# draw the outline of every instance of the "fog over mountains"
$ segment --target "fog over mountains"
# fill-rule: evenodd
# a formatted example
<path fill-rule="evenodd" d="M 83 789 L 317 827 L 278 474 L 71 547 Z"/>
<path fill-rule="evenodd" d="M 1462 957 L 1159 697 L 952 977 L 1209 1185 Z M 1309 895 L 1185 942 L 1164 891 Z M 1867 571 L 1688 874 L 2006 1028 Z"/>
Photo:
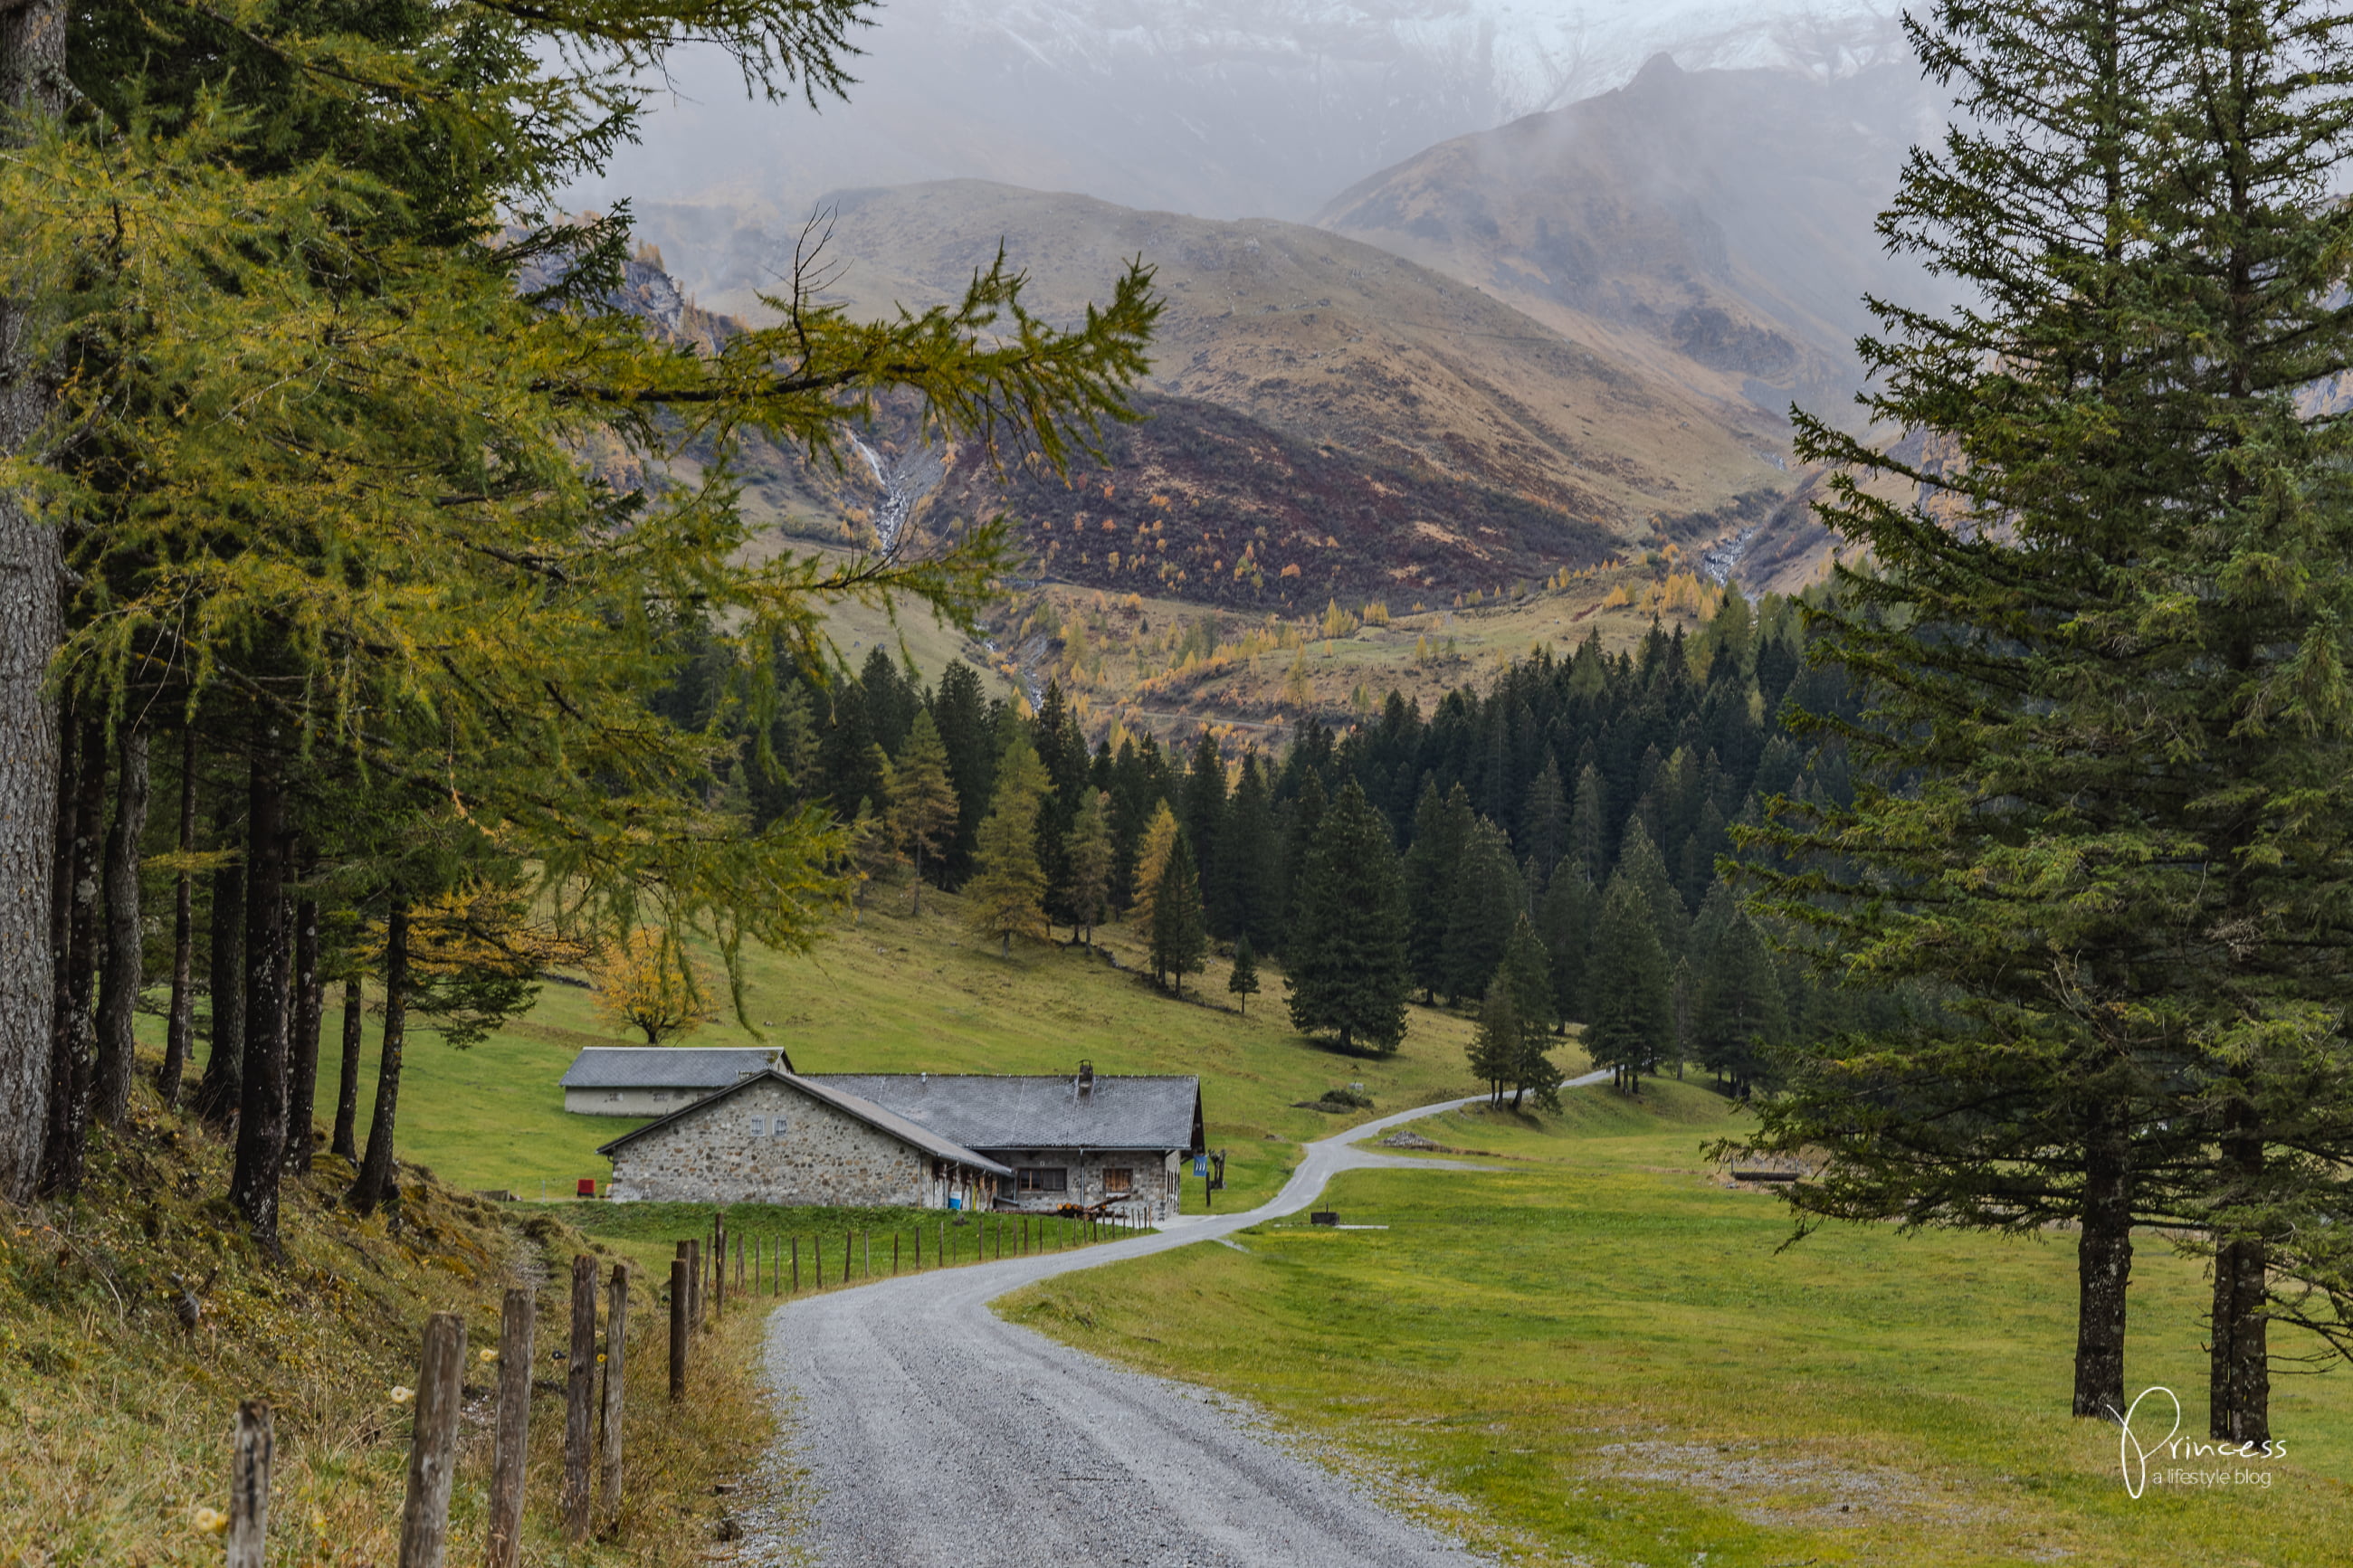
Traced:
<path fill-rule="evenodd" d="M 759 205 L 792 216 L 828 190 L 968 176 L 1204 216 L 1305 218 L 1346 186 L 1428 146 L 1621 86 L 1653 55 L 1668 52 L 1683 68 L 1776 67 L 1823 80 L 1902 53 L 1893 0 L 1595 0 L 1561 5 L 1461 0 L 891 0 L 858 41 L 864 51 L 849 101 L 822 107 L 750 103 L 723 61 L 687 56 L 638 148 L 586 198 Z"/>
<path fill-rule="evenodd" d="M 847 105 L 745 104 L 725 72 L 691 61 L 646 126 L 646 142 L 585 205 L 626 197 L 676 284 L 708 309 L 758 317 L 813 210 L 831 215 L 823 294 L 863 313 L 948 300 L 1002 242 L 1049 316 L 1076 316 L 1133 256 L 1156 266 L 1170 303 L 1149 389 L 1154 424 L 1099 478 L 1105 495 L 1182 489 L 1199 497 L 1204 563 L 1231 554 L 1206 518 L 1276 542 L 1315 533 L 1292 515 L 1306 494 L 1357 521 L 1321 544 L 1418 593 L 1588 559 L 1609 535 L 1631 543 L 1736 527 L 1757 561 L 1779 548 L 1800 576 L 1820 549 L 1792 506 L 1787 414 L 1793 402 L 1835 416 L 1851 408 L 1864 292 L 1926 305 L 1928 280 L 1884 254 L 1873 229 L 1909 147 L 1938 133 L 1943 100 L 1919 77 L 1894 18 L 1865 0 L 1800 8 L 1781 0 L 1610 0 L 1556 9 L 1481 0 L 898 0 L 881 12 Z M 1365 589 L 1321 557 L 1283 560 L 1306 587 Z M 994 502 L 951 487 L 977 515 Z"/>

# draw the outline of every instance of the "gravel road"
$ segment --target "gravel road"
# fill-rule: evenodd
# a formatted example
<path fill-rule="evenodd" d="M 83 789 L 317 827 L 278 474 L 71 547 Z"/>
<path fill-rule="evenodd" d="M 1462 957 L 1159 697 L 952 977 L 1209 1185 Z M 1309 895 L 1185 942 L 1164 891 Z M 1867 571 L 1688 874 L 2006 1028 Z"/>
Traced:
<path fill-rule="evenodd" d="M 1487 1560 L 1393 1514 L 1327 1470 L 1284 1452 L 1194 1388 L 1119 1369 L 996 1318 L 986 1303 L 1013 1289 L 1058 1275 L 1199 1242 L 1309 1206 L 1335 1173 L 1358 1168 L 1480 1169 L 1461 1163 L 1384 1155 L 1349 1146 L 1405 1122 L 1480 1100 L 1484 1096 L 1400 1111 L 1313 1144 L 1277 1199 L 1253 1211 L 1172 1221 L 1161 1233 L 1079 1251 L 912 1276 L 792 1302 L 773 1316 L 768 1352 L 772 1377 L 793 1401 L 793 1460 L 811 1472 L 813 1552 L 823 1568 L 1076 1568 L 1098 1563 L 1153 1568 L 1461 1568 Z"/>

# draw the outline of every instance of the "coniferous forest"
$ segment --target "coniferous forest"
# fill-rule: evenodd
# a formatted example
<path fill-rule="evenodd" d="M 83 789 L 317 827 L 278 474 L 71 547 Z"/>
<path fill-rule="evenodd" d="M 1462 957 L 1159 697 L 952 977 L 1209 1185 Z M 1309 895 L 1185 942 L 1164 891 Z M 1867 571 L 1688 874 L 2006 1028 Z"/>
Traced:
<path fill-rule="evenodd" d="M 1762 826 L 1771 801 L 1848 803 L 1842 750 L 1792 734 L 1785 711 L 1852 716 L 1844 677 L 1808 664 L 1800 607 L 1778 599 L 1754 608 L 1736 594 L 1694 636 L 1654 626 L 1637 649 L 1609 656 L 1598 640 L 1515 663 L 1487 690 L 1456 689 L 1427 714 L 1393 694 L 1376 719 L 1341 733 L 1308 719 L 1279 756 L 1227 752 L 1206 730 L 1189 746 L 1166 750 L 1149 733 L 1089 744 L 1056 687 L 1027 719 L 959 664 L 923 689 L 880 647 L 852 679 L 792 681 L 765 741 L 777 768 L 744 767 L 735 786 L 754 821 L 818 805 L 867 837 L 881 857 L 926 845 L 923 874 L 945 889 L 979 889 L 992 934 L 1084 933 L 1107 910 L 1133 914 L 1151 936 L 1156 973 L 1174 985 L 1199 968 L 1200 935 L 1282 959 L 1297 1026 L 1358 1049 L 1396 1046 L 1407 995 L 1475 1010 L 1513 976 L 1507 956 L 1524 927 L 1514 1027 L 1529 1045 L 1494 1058 L 1482 1076 L 1516 1097 L 1556 1082 L 1541 1043 L 1566 1023 L 1584 1024 L 1588 1048 L 1631 1090 L 1643 1074 L 1699 1066 L 1740 1096 L 1774 1080 L 1773 1047 L 1833 1034 L 1891 1005 L 1883 994 L 1828 987 L 1764 933 L 1718 871 L 1740 828 Z M 684 728 L 710 721 L 712 685 L 686 680 L 663 699 Z M 934 828 L 906 821 L 904 801 L 934 799 L 955 801 Z M 1009 806 L 1030 825 L 1021 836 L 988 831 Z M 1020 779 L 1008 787 L 1005 758 L 1018 754 Z"/>

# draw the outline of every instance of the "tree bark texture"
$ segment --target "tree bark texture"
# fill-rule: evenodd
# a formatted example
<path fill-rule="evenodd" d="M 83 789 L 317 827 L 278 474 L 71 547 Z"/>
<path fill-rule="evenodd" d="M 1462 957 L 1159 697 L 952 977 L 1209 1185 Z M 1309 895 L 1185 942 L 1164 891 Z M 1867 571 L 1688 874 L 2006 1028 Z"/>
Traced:
<path fill-rule="evenodd" d="M 105 968 L 99 993 L 94 1115 L 99 1123 L 111 1125 L 126 1116 L 136 1058 L 134 1031 L 135 1011 L 144 981 L 144 931 L 142 915 L 141 859 L 149 806 L 148 735 L 144 726 L 126 720 L 120 732 L 115 816 L 107 843 L 104 875 L 105 923 Z"/>
<path fill-rule="evenodd" d="M 62 637 L 62 557 L 58 531 L 19 494 L 0 493 L 0 1198 L 20 1203 L 32 1197 L 39 1181 L 47 1141 L 56 959 L 50 940 L 60 740 L 57 712 L 47 684 L 49 665 Z M 25 118 L 58 115 L 65 106 L 66 11 L 60 0 L 31 0 L 0 14 L 0 143 L 16 142 L 36 133 Z M 0 454 L 17 456 L 33 447 L 50 414 L 51 388 L 46 367 L 37 361 L 37 301 L 0 298 Z"/>
<path fill-rule="evenodd" d="M 251 761 L 248 778 L 245 966 L 246 1023 L 236 1156 L 230 1184 L 231 1201 L 253 1227 L 256 1240 L 274 1251 L 277 1243 L 278 1192 L 288 1127 L 288 1020 L 285 1002 L 289 968 L 285 898 L 287 849 L 281 765 L 273 747 L 258 742 Z"/>
<path fill-rule="evenodd" d="M 319 948 L 319 910 L 316 900 L 305 898 L 295 906 L 293 936 L 293 976 L 290 1001 L 290 1058 L 286 1167 L 292 1172 L 307 1175 L 312 1165 L 314 1114 L 323 1005 Z"/>
<path fill-rule="evenodd" d="M 238 858 L 215 870 L 211 878 L 211 908 L 208 921 L 209 1056 L 194 1100 L 194 1108 L 204 1119 L 225 1124 L 239 1103 L 245 1024 L 244 960 L 245 898 L 245 863 L 241 849 Z M 221 838 L 225 847 L 237 845 L 237 830 L 232 821 L 223 820 Z"/>
<path fill-rule="evenodd" d="M 393 1142 L 405 1027 L 409 916 L 407 903 L 396 896 L 387 913 L 384 981 L 385 996 L 377 1085 L 367 1148 L 349 1199 L 362 1213 L 370 1213 L 394 1192 Z"/>
<path fill-rule="evenodd" d="M 355 1139 L 356 1095 L 364 1019 L 363 978 L 355 973 L 345 979 L 343 1000 L 341 1047 L 337 1103 L 330 1151 L 357 1165 L 358 1156 Z"/>
<path fill-rule="evenodd" d="M 77 833 L 79 761 L 78 729 L 69 713 L 60 728 L 75 730 L 60 742 L 56 760 L 52 841 L 48 851 L 50 901 L 47 912 L 48 983 L 44 991 L 49 1013 L 48 1037 L 44 1047 L 41 1100 L 47 1113 L 37 1165 L 40 1184 L 46 1186 L 63 1137 L 59 1120 L 69 1115 L 73 1017 L 66 1000 L 71 988 L 73 869 Z"/>
<path fill-rule="evenodd" d="M 73 832 L 63 893 L 67 912 L 67 962 L 58 990 L 49 1089 L 48 1144 L 44 1153 L 43 1190 L 64 1196 L 78 1193 L 86 1168 L 87 1137 L 93 1082 L 95 1029 L 92 1016 L 98 953 L 100 940 L 100 855 L 107 777 L 104 721 L 91 715 L 79 721 L 74 782 Z"/>
<path fill-rule="evenodd" d="M 2132 1177 L 2128 1135 L 2121 1126 L 2098 1130 L 2087 1142 L 2079 1243 L 2079 1334 L 2074 1370 L 2073 1415 L 2121 1422 L 2126 1405 L 2124 1394 L 2124 1361 L 2128 1284 L 2131 1266 Z"/>
<path fill-rule="evenodd" d="M 194 938 L 194 877 L 184 865 L 174 878 L 174 915 L 172 982 L 164 1060 L 158 1079 L 158 1090 L 167 1109 L 176 1109 L 192 1046 L 194 1016 L 193 960 Z M 192 722 L 183 728 L 180 782 L 181 789 L 176 849 L 183 858 L 194 853 L 195 837 L 195 728 Z"/>

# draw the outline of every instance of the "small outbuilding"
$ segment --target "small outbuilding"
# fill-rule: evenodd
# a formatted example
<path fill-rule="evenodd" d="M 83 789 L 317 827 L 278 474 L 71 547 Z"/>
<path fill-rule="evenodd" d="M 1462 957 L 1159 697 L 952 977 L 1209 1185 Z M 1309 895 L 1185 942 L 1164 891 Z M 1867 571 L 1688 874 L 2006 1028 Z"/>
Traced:
<path fill-rule="evenodd" d="M 580 1114 L 624 1117 L 661 1116 L 776 1067 L 790 1074 L 793 1063 L 777 1047 L 593 1047 L 582 1050 L 562 1078 L 565 1111 Z"/>
<path fill-rule="evenodd" d="M 614 1168 L 607 1196 L 614 1200 L 923 1207 L 981 1207 L 1014 1177 L 1010 1169 L 860 1097 L 779 1068 L 769 1068 L 661 1116 L 600 1148 Z"/>

